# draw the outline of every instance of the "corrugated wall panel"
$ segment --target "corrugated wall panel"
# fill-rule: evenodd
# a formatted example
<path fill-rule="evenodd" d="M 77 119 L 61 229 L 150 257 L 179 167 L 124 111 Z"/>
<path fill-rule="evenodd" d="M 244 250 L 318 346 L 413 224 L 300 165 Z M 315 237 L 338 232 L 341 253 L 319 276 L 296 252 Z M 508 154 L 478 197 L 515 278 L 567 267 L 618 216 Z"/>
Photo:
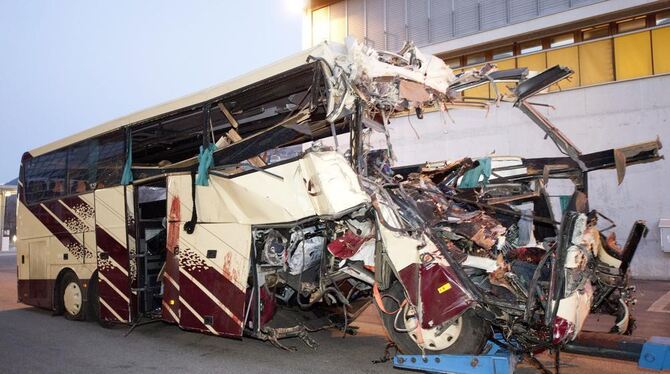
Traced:
<path fill-rule="evenodd" d="M 347 0 L 346 11 L 347 9 L 347 23 L 348 35 L 355 37 L 358 41 L 363 42 L 365 37 L 364 0 Z"/>
<path fill-rule="evenodd" d="M 448 0 L 430 0 L 430 23 L 429 31 L 432 44 L 433 43 L 445 41 L 453 37 L 452 30 L 452 13 L 451 15 L 452 3 Z"/>
<path fill-rule="evenodd" d="M 406 30 L 406 0 L 386 0 L 386 44 L 387 42 L 386 48 L 390 51 L 396 51 L 401 49 L 407 39 Z"/>
<path fill-rule="evenodd" d="M 572 0 L 572 7 L 579 6 L 587 5 L 604 1 L 608 1 L 606 0 Z"/>
<path fill-rule="evenodd" d="M 480 14 L 481 29 L 484 30 L 492 29 L 506 25 L 507 21 L 507 15 L 506 0 L 480 0 L 480 8 L 481 16 Z"/>
<path fill-rule="evenodd" d="M 475 32 L 479 30 L 479 19 L 478 2 L 470 0 L 454 0 L 454 4 L 455 32 L 456 36 L 465 35 Z"/>
<path fill-rule="evenodd" d="M 429 4 L 429 0 L 407 0 L 407 6 L 408 34 L 409 40 L 413 41 L 418 46 L 422 46 L 429 43 L 429 22 L 428 18 Z"/>
<path fill-rule="evenodd" d="M 385 49 L 384 24 L 384 0 L 366 0 L 366 25 L 367 37 L 366 44 L 376 49 Z"/>
<path fill-rule="evenodd" d="M 537 0 L 509 0 L 509 8 L 510 22 L 518 22 L 534 18 L 538 16 L 538 4 Z"/>
<path fill-rule="evenodd" d="M 570 9 L 570 0 L 539 0 L 539 10 L 541 15 L 546 15 Z"/>

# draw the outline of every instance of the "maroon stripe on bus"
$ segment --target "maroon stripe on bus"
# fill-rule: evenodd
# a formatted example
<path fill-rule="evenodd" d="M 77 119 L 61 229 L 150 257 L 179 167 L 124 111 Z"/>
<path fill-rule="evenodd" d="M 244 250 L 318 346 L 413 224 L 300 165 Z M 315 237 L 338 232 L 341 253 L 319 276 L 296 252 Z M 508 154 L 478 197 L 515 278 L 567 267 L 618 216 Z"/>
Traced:
<path fill-rule="evenodd" d="M 186 307 L 182 305 L 180 310 L 179 321 L 179 326 L 184 329 L 190 330 L 194 330 L 202 332 L 209 332 L 209 331 L 201 320 L 196 316 Z M 186 302 L 191 305 L 187 300 Z"/>
<path fill-rule="evenodd" d="M 194 283 L 188 277 L 184 276 L 180 280 L 180 289 L 182 297 L 195 310 L 204 318 L 206 316 L 211 316 L 213 321 L 211 327 L 216 331 L 222 334 L 237 336 L 242 335 L 242 325 L 229 316 L 219 305 L 207 295 Z M 231 304 L 229 300 L 219 300 L 219 302 L 224 305 L 241 321 L 244 310 L 244 304 L 240 305 Z M 208 289 L 215 284 L 205 284 Z"/>
<path fill-rule="evenodd" d="M 17 283 L 18 301 L 25 304 L 43 308 L 52 309 L 53 295 L 55 291 L 55 280 L 51 279 L 27 279 L 25 280 L 19 279 Z"/>
<path fill-rule="evenodd" d="M 243 320 L 244 308 L 246 297 L 245 291 L 240 289 L 221 273 L 210 267 L 206 269 L 201 268 L 189 271 L 185 269 L 197 282 L 206 287 L 209 292 L 217 299 L 221 301 L 238 319 Z M 180 289 L 182 281 L 184 277 L 180 277 Z M 183 295 L 183 290 L 180 291 Z"/>
<path fill-rule="evenodd" d="M 127 297 L 130 297 L 130 290 L 129 288 L 130 280 L 128 276 L 115 266 L 112 265 L 102 266 L 101 267 L 99 263 L 98 268 L 99 272 L 115 287 L 120 291 Z M 120 297 L 116 291 L 112 290 L 115 296 Z M 105 283 L 104 280 L 100 282 Z"/>
<path fill-rule="evenodd" d="M 122 321 L 113 313 L 116 313 L 124 322 L 128 322 L 128 312 L 127 303 L 125 309 L 117 299 L 113 299 L 108 297 L 100 296 L 101 300 L 103 300 L 109 307 L 109 308 L 100 302 L 100 319 L 107 321 L 114 321 L 118 322 Z M 113 312 L 109 310 L 110 307 L 113 311 Z"/>
<path fill-rule="evenodd" d="M 92 216 L 94 213 L 94 207 L 79 196 L 69 196 L 71 197 L 66 197 L 60 200 L 64 204 L 68 207 L 73 211 L 74 211 L 77 216 L 82 214 L 81 210 L 84 209 L 86 210 L 86 214 Z"/>
<path fill-rule="evenodd" d="M 96 224 L 96 243 L 98 247 L 107 253 L 115 261 L 127 271 L 129 267 L 128 260 L 129 253 L 124 244 L 118 242 L 115 238 L 108 234 L 106 230 Z"/>
<path fill-rule="evenodd" d="M 64 223 L 69 232 L 78 233 L 89 231 L 86 224 L 78 217 L 71 212 L 66 206 L 62 204 L 58 201 L 49 201 L 43 203 L 44 207 L 50 211 L 54 215 L 62 222 Z"/>
<path fill-rule="evenodd" d="M 27 206 L 28 208 L 43 225 L 66 247 L 72 251 L 76 249 L 72 247 L 83 248 L 83 245 L 75 239 L 75 237 L 44 208 L 40 205 Z"/>

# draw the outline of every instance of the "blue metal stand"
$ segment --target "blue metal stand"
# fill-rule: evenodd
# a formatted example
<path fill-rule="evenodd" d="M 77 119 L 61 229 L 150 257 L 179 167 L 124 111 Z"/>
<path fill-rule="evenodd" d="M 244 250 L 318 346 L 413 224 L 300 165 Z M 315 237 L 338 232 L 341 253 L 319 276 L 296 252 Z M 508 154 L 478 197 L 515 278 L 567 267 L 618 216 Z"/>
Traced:
<path fill-rule="evenodd" d="M 670 338 L 666 337 L 657 337 L 655 336 L 645 342 L 642 349 L 638 363 L 638 367 L 658 370 L 670 370 Z"/>
<path fill-rule="evenodd" d="M 469 374 L 476 373 L 487 374 L 491 373 L 500 374 L 512 374 L 517 363 L 517 358 L 507 350 L 491 341 L 489 341 L 491 348 L 487 353 L 480 355 L 451 355 L 447 354 L 429 355 L 396 355 L 393 359 L 394 367 L 404 369 L 422 371 L 428 373 Z"/>

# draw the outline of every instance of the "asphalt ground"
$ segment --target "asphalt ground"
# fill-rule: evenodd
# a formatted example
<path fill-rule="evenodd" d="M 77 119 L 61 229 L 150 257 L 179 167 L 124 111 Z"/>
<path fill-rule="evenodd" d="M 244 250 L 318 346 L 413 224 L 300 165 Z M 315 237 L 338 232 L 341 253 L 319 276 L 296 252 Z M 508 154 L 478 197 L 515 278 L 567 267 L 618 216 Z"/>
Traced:
<path fill-rule="evenodd" d="M 340 331 L 330 330 L 313 333 L 313 338 L 320 344 L 316 350 L 309 348 L 297 339 L 289 339 L 281 342 L 297 347 L 297 352 L 289 352 L 276 348 L 269 343 L 249 338 L 236 340 L 183 331 L 174 325 L 158 322 L 138 327 L 126 338 L 127 327 L 104 328 L 94 322 L 80 322 L 67 320 L 61 316 L 52 316 L 50 311 L 35 308 L 16 303 L 16 268 L 14 255 L 3 253 L 0 257 L 0 373 L 149 373 L 153 372 L 170 373 L 236 373 L 384 373 L 393 370 L 390 363 L 373 364 L 372 361 L 382 356 L 386 343 L 384 336 L 364 334 L 342 338 Z"/>
<path fill-rule="evenodd" d="M 138 327 L 126 338 L 127 327 L 104 328 L 94 322 L 69 321 L 46 310 L 26 306 L 16 302 L 16 267 L 14 253 L 0 253 L 0 373 L 237 373 L 402 373 L 389 362 L 373 364 L 373 360 L 379 359 L 383 355 L 386 341 L 374 307 L 369 308 L 352 324 L 360 327 L 358 335 L 342 338 L 341 332 L 332 329 L 311 334 L 320 345 L 315 351 L 296 339 L 282 340 L 284 344 L 298 347 L 296 352 L 283 351 L 266 342 L 248 338 L 236 340 L 183 331 L 176 326 L 160 322 Z M 670 336 L 670 282 L 635 281 L 638 286 L 638 303 L 634 312 L 638 322 L 638 328 L 634 335 L 644 337 L 655 335 Z M 561 373 L 576 373 L 595 372 L 603 374 L 648 372 L 631 362 L 562 353 L 561 358 Z M 590 331 L 607 330 L 612 322 L 609 318 L 591 316 L 585 325 Z M 546 353 L 537 357 L 548 367 L 552 368 L 553 358 Z M 534 369 L 523 363 L 517 368 L 516 373 L 536 373 Z"/>

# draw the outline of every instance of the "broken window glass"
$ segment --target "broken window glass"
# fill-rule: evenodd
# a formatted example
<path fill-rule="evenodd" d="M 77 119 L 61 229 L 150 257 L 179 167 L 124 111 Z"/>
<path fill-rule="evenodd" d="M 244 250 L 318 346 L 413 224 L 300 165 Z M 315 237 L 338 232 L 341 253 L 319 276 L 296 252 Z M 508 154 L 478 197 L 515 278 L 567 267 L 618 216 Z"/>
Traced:
<path fill-rule="evenodd" d="M 115 132 L 95 140 L 92 146 L 92 153 L 97 153 L 97 166 L 96 170 L 97 174 L 97 189 L 119 184 L 121 180 L 122 171 L 125 161 L 125 138 L 122 130 Z"/>

